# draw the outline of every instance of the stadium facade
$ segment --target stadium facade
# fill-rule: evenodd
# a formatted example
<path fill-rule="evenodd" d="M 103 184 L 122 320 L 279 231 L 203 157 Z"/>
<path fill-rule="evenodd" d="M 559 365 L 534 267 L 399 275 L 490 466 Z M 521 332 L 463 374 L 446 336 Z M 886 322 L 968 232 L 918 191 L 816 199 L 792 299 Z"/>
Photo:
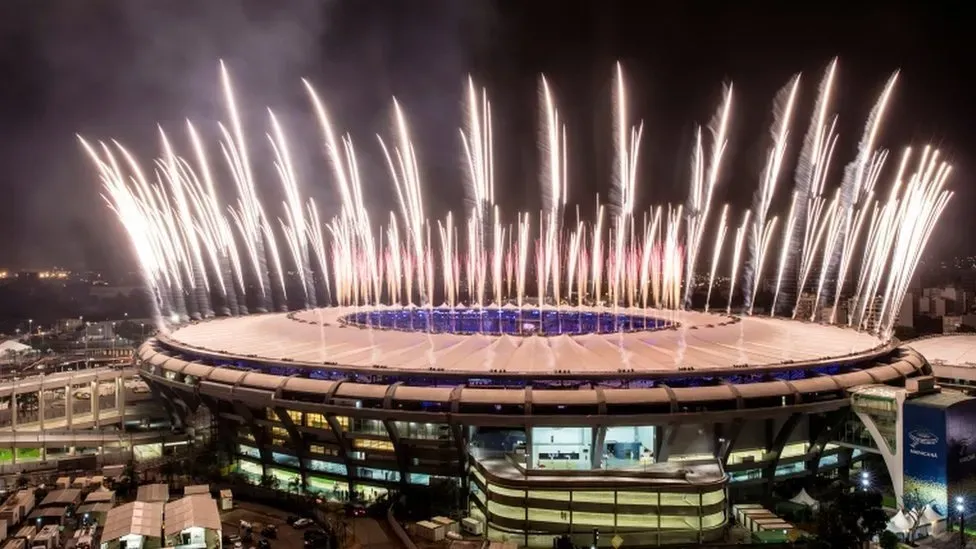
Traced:
<path fill-rule="evenodd" d="M 473 320 L 455 314 L 398 310 L 365 313 L 349 309 L 319 310 L 219 319 L 184 326 L 145 342 L 135 356 L 139 373 L 163 400 L 174 424 L 186 424 L 199 414 L 209 414 L 235 470 L 256 482 L 269 475 L 285 486 L 339 500 L 351 494 L 367 499 L 408 486 L 457 486 L 469 514 L 484 521 L 488 537 L 550 547 L 553 535 L 569 534 L 588 546 L 597 528 L 604 546 L 617 534 L 631 546 L 716 540 L 724 535 L 733 501 L 767 493 L 782 479 L 829 474 L 843 476 L 860 453 L 850 441 L 851 390 L 872 384 L 903 388 L 908 380 L 932 374 L 921 354 L 864 332 L 806 322 L 673 311 L 652 315 L 646 311 L 616 312 L 609 318 L 589 309 L 554 315 L 517 313 L 518 322 L 505 323 L 512 310 L 497 309 L 497 320 Z"/>

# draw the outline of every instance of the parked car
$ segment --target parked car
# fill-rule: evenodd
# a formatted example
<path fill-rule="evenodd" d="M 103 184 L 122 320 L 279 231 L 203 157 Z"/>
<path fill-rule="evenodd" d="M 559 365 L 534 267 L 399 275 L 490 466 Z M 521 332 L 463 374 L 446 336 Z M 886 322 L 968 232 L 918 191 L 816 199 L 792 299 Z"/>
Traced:
<path fill-rule="evenodd" d="M 354 503 L 347 503 L 345 506 L 345 513 L 347 517 L 361 517 L 366 515 L 366 508 L 362 504 Z"/>
<path fill-rule="evenodd" d="M 277 539 L 277 526 L 268 524 L 264 526 L 261 531 L 260 534 L 266 538 Z"/>
<path fill-rule="evenodd" d="M 292 526 L 299 529 L 308 527 L 312 525 L 313 521 L 307 518 L 300 518 L 293 523 L 292 522 Z"/>
<path fill-rule="evenodd" d="M 271 548 L 271 544 L 269 540 L 265 538 L 263 538 L 259 540 L 257 545 L 257 549 L 269 549 Z"/>
<path fill-rule="evenodd" d="M 293 515 L 288 515 L 285 520 L 286 524 L 290 525 L 294 525 L 294 524 L 300 517 Z"/>

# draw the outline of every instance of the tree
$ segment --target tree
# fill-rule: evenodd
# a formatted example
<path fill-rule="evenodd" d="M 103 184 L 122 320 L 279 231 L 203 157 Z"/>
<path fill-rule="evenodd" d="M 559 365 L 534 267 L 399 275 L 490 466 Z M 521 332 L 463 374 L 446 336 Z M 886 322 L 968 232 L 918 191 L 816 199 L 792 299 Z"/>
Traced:
<path fill-rule="evenodd" d="M 266 473 L 262 477 L 260 482 L 260 486 L 264 488 L 273 489 L 278 489 L 279 485 L 279 479 L 275 476 Z"/>
<path fill-rule="evenodd" d="M 288 490 L 296 494 L 300 494 L 301 482 L 300 477 L 292 477 L 288 482 Z"/>
<path fill-rule="evenodd" d="M 911 526 L 908 533 L 908 540 L 914 540 L 917 528 L 918 528 L 923 517 L 923 512 L 926 506 L 932 503 L 935 499 L 925 499 L 917 488 L 904 493 L 902 510 L 911 522 Z"/>
<path fill-rule="evenodd" d="M 830 547 L 836 549 L 857 547 L 862 545 L 885 530 L 888 520 L 887 516 L 882 507 L 882 498 L 879 492 L 855 491 L 839 494 L 835 499 L 821 502 L 817 531 L 818 537 Z"/>
<path fill-rule="evenodd" d="M 897 549 L 899 543 L 899 539 L 897 535 L 890 531 L 886 530 L 880 535 L 879 542 L 881 549 Z"/>

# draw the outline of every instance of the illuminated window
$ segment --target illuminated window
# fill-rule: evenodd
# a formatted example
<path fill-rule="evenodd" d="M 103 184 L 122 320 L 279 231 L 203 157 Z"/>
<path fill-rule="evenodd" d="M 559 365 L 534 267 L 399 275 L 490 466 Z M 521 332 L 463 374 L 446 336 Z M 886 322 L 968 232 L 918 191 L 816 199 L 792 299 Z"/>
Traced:
<path fill-rule="evenodd" d="M 343 416 L 336 416 L 335 419 L 337 423 L 342 431 L 349 431 L 350 418 Z"/>
<path fill-rule="evenodd" d="M 321 429 L 328 429 L 330 428 L 326 419 L 324 415 L 319 413 L 307 413 L 305 417 L 306 421 L 306 425 L 309 427 Z"/>
<path fill-rule="evenodd" d="M 354 439 L 354 448 L 362 450 L 375 450 L 393 452 L 394 448 L 392 442 L 388 441 L 384 441 L 363 439 Z"/>
<path fill-rule="evenodd" d="M 280 446 L 288 446 L 289 438 L 288 432 L 284 428 L 276 426 L 271 426 L 271 432 L 272 444 Z"/>
<path fill-rule="evenodd" d="M 324 455 L 334 456 L 338 455 L 338 450 L 336 449 L 317 444 L 311 444 L 309 450 L 310 453 Z"/>

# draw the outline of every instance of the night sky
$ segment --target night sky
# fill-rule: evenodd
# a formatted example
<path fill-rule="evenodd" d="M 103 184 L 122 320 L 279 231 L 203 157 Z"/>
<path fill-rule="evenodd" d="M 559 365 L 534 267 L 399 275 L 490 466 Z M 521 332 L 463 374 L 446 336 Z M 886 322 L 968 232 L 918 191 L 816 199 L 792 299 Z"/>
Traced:
<path fill-rule="evenodd" d="M 694 124 L 708 122 L 720 100 L 723 82 L 734 81 L 735 91 L 728 172 L 715 199 L 748 208 L 762 168 L 774 94 L 796 71 L 804 74 L 789 156 L 796 157 L 824 68 L 833 56 L 840 56 L 838 99 L 841 138 L 829 186 L 839 186 L 842 166 L 851 160 L 866 117 L 892 70 L 903 70 L 879 142 L 899 154 L 904 145 L 937 144 L 956 167 L 949 186 L 958 192 L 929 248 L 934 255 L 976 252 L 973 178 L 976 111 L 972 97 L 972 29 L 962 8 L 922 2 L 911 9 L 844 4 L 775 3 L 783 9 L 747 2 L 388 0 L 279 1 L 211 0 L 5 0 L 0 9 L 0 267 L 42 267 L 56 264 L 76 268 L 126 270 L 132 267 L 131 253 L 119 226 L 99 198 L 99 185 L 76 140 L 76 133 L 94 139 L 118 138 L 147 161 L 157 152 L 157 123 L 183 144 L 186 117 L 205 130 L 216 155 L 215 121 L 225 118 L 218 86 L 218 59 L 226 60 L 235 80 L 261 192 L 269 205 L 280 202 L 278 183 L 270 178 L 266 107 L 272 107 L 290 133 L 302 189 L 331 213 L 337 197 L 300 78 L 309 77 L 325 100 L 338 127 L 351 133 L 360 153 L 369 203 L 378 213 L 392 207 L 392 190 L 374 134 L 388 135 L 393 94 L 406 106 L 423 172 L 430 217 L 463 209 L 464 193 L 457 128 L 460 122 L 462 84 L 467 73 L 489 88 L 494 108 L 498 196 L 502 206 L 537 211 L 541 203 L 536 151 L 538 73 L 547 73 L 570 132 L 570 200 L 591 210 L 595 192 L 607 196 L 610 178 L 610 83 L 614 61 L 621 59 L 628 75 L 635 116 L 646 121 L 637 201 L 642 204 L 685 200 Z M 781 181 L 775 208 L 784 212 L 793 182 L 792 165 Z"/>

